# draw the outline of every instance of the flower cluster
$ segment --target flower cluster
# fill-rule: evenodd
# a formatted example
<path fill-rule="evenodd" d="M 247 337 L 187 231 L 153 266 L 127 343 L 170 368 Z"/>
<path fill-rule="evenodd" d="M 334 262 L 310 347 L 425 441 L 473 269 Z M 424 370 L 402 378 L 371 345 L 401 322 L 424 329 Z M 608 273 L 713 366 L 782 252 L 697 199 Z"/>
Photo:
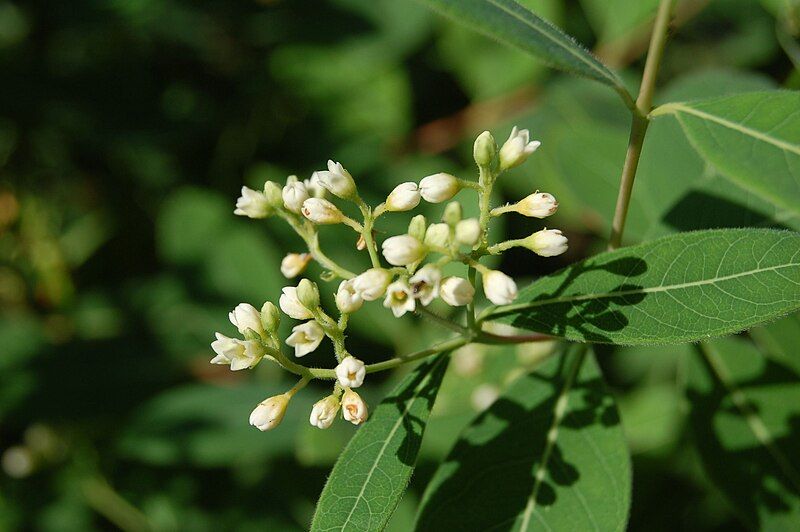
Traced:
<path fill-rule="evenodd" d="M 232 370 L 251 368 L 265 358 L 302 377 L 295 387 L 286 393 L 266 399 L 253 410 L 249 423 L 264 431 L 279 425 L 292 396 L 314 378 L 335 378 L 333 392 L 313 405 L 309 423 L 320 428 L 329 428 L 340 412 L 345 420 L 357 425 L 367 420 L 368 407 L 355 390 L 363 384 L 367 372 L 384 368 L 367 366 L 347 350 L 344 337 L 349 317 L 366 303 L 379 300 L 396 318 L 412 312 L 441 320 L 445 319 L 427 309 L 436 299 L 451 307 L 466 307 L 468 328 L 454 324 L 458 330 L 481 332 L 474 313 L 477 278 L 480 273 L 482 292 L 491 304 L 508 305 L 518 297 L 516 281 L 504 273 L 487 267 L 480 262 L 481 256 L 496 255 L 512 247 L 524 247 L 543 257 L 558 255 L 567 250 L 567 240 L 559 230 L 542 229 L 525 238 L 489 244 L 490 220 L 510 212 L 533 218 L 545 218 L 555 213 L 559 204 L 551 194 L 536 191 L 516 203 L 490 208 L 492 189 L 496 179 L 506 170 L 520 166 L 541 144 L 530 140 L 529 131 L 515 128 L 499 150 L 490 132 L 483 132 L 474 143 L 474 158 L 479 170 L 478 181 L 465 180 L 443 172 L 397 185 L 382 203 L 372 209 L 361 199 L 353 176 L 338 162 L 328 161 L 327 170 L 316 171 L 305 181 L 291 175 L 283 186 L 268 181 L 261 192 L 243 186 L 234 214 L 251 218 L 280 217 L 292 227 L 309 247 L 304 252 L 286 254 L 279 271 L 288 279 L 301 276 L 313 260 L 326 270 L 320 278 L 326 281 L 340 279 L 334 298 L 339 317 L 330 316 L 321 306 L 318 284 L 304 278 L 295 286 L 284 287 L 278 301 L 279 310 L 272 302 L 265 302 L 260 311 L 248 303 L 239 304 L 228 316 L 242 338 L 231 338 L 217 332 L 212 363 L 230 365 Z M 350 272 L 325 255 L 320 246 L 319 226 L 344 223 L 359 235 L 355 249 L 369 254 L 370 266 L 360 273 Z M 423 201 L 436 204 L 447 202 L 440 221 L 431 223 L 422 215 L 413 216 L 405 233 L 388 237 L 379 246 L 374 237 L 373 225 L 382 215 L 413 210 Z M 338 365 L 332 370 L 309 368 L 294 361 L 316 350 L 327 337 L 332 342 Z M 463 218 L 461 203 L 450 200 L 464 188 L 476 192 L 480 214 L 478 218 Z M 279 332 L 281 313 L 299 322 L 283 342 L 294 350 L 294 358 L 284 354 Z M 333 202 L 338 199 L 355 204 L 364 219 L 359 221 L 349 217 Z M 444 270 L 449 263 L 464 263 L 470 273 L 467 277 L 445 275 Z"/>

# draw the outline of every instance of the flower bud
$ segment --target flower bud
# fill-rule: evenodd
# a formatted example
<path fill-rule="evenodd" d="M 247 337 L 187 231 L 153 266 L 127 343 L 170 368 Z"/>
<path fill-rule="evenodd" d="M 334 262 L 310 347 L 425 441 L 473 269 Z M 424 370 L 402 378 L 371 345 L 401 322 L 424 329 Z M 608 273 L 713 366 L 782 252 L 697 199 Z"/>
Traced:
<path fill-rule="evenodd" d="M 335 369 L 335 373 L 338 381 L 343 387 L 356 388 L 362 385 L 366 374 L 365 364 L 360 360 L 352 356 L 348 356 L 339 363 Z"/>
<path fill-rule="evenodd" d="M 286 278 L 291 279 L 301 274 L 306 268 L 312 257 L 310 253 L 289 253 L 282 259 L 280 269 L 281 272 Z"/>
<path fill-rule="evenodd" d="M 320 198 L 311 198 L 304 201 L 301 210 L 302 214 L 308 219 L 314 223 L 319 224 L 334 224 L 341 223 L 344 217 L 342 213 L 334 204 L 327 200 Z"/>
<path fill-rule="evenodd" d="M 564 236 L 560 230 L 550 229 L 544 229 L 535 233 L 524 239 L 524 246 L 540 256 L 546 257 L 557 256 L 568 250 L 568 239 Z"/>
<path fill-rule="evenodd" d="M 407 234 L 411 236 L 420 241 L 424 239 L 426 228 L 427 223 L 426 218 L 422 215 L 417 215 L 412 218 L 409 224 L 408 230 Z"/>
<path fill-rule="evenodd" d="M 255 219 L 268 217 L 272 212 L 269 202 L 263 193 L 243 186 L 241 190 L 241 195 L 237 200 L 234 215 L 244 216 Z"/>
<path fill-rule="evenodd" d="M 350 279 L 341 282 L 335 297 L 337 307 L 341 313 L 352 313 L 360 309 L 363 304 L 363 300 L 361 296 L 356 290 L 354 284 L 354 280 Z"/>
<path fill-rule="evenodd" d="M 450 227 L 444 223 L 438 223 L 436 224 L 431 224 L 428 228 L 426 232 L 424 243 L 429 246 L 444 248 L 448 247 L 450 243 Z"/>
<path fill-rule="evenodd" d="M 353 199 L 356 195 L 356 186 L 351 174 L 339 163 L 328 159 L 327 166 L 329 171 L 321 171 L 316 173 L 318 177 L 320 185 L 336 196 L 345 199 Z"/>
<path fill-rule="evenodd" d="M 442 300 L 450 306 L 461 306 L 469 304 L 473 299 L 475 291 L 473 286 L 465 279 L 458 277 L 447 277 L 442 282 L 440 288 L 440 295 Z"/>
<path fill-rule="evenodd" d="M 277 332 L 280 322 L 280 313 L 277 307 L 269 301 L 264 303 L 261 309 L 260 316 L 262 325 L 265 331 L 270 334 L 274 334 Z"/>
<path fill-rule="evenodd" d="M 320 172 L 313 172 L 310 178 L 303 181 L 304 184 L 310 197 L 322 198 L 325 196 L 326 190 L 322 185 L 319 175 Z"/>
<path fill-rule="evenodd" d="M 230 365 L 232 371 L 236 371 L 251 368 L 257 364 L 264 355 L 264 350 L 258 341 L 250 340 L 242 340 L 230 338 L 217 332 L 216 339 L 211 345 L 216 355 L 211 361 L 212 364 L 219 364 Z"/>
<path fill-rule="evenodd" d="M 304 183 L 297 181 L 296 176 L 290 176 L 282 191 L 282 197 L 285 208 L 290 211 L 297 213 L 300 213 L 304 202 L 310 197 Z"/>
<path fill-rule="evenodd" d="M 321 429 L 326 429 L 330 427 L 334 421 L 338 412 L 340 405 L 339 399 L 334 395 L 330 395 L 314 404 L 310 416 L 310 423 L 314 426 Z"/>
<path fill-rule="evenodd" d="M 427 251 L 424 245 L 417 239 L 409 235 L 399 235 L 388 238 L 382 243 L 382 251 L 385 258 L 391 265 L 398 266 L 404 266 L 421 260 L 425 255 Z"/>
<path fill-rule="evenodd" d="M 442 221 L 452 227 L 453 227 L 461 220 L 463 215 L 462 211 L 462 207 L 460 203 L 456 201 L 448 203 L 448 204 L 445 208 L 442 219 Z"/>
<path fill-rule="evenodd" d="M 341 405 L 344 419 L 357 426 L 367 420 L 368 414 L 368 409 L 366 404 L 357 392 L 356 392 L 348 388 L 342 396 Z"/>
<path fill-rule="evenodd" d="M 279 303 L 281 310 L 286 314 L 295 319 L 302 320 L 313 318 L 313 314 L 299 300 L 296 287 L 284 287 L 282 290 L 282 295 L 280 296 Z"/>
<path fill-rule="evenodd" d="M 484 293 L 491 302 L 498 305 L 507 304 L 513 302 L 517 295 L 517 286 L 513 279 L 502 272 L 497 270 L 490 270 L 482 275 Z"/>
<path fill-rule="evenodd" d="M 353 286 L 358 295 L 365 301 L 373 301 L 383 296 L 387 288 L 391 281 L 392 277 L 390 272 L 381 268 L 372 268 L 364 272 L 353 279 Z"/>
<path fill-rule="evenodd" d="M 282 191 L 280 185 L 272 181 L 267 181 L 264 186 L 264 196 L 269 206 L 275 209 L 279 208 L 283 206 Z"/>
<path fill-rule="evenodd" d="M 399 317 L 408 312 L 413 312 L 415 309 L 415 301 L 411 287 L 405 279 L 399 279 L 388 286 L 386 290 L 386 296 L 383 305 L 391 310 L 395 317 Z"/>
<path fill-rule="evenodd" d="M 503 170 L 513 168 L 523 163 L 542 143 L 538 141 L 530 141 L 530 132 L 526 129 L 519 130 L 515 125 L 509 137 L 500 150 L 499 154 L 500 168 Z"/>
<path fill-rule="evenodd" d="M 395 187 L 391 193 L 387 197 L 385 204 L 388 211 L 397 212 L 407 211 L 416 208 L 422 198 L 417 184 L 413 182 L 405 182 Z"/>
<path fill-rule="evenodd" d="M 320 304 L 320 297 L 317 285 L 308 279 L 302 279 L 299 283 L 296 289 L 297 297 L 303 307 L 310 310 L 316 309 Z"/>
<path fill-rule="evenodd" d="M 249 328 L 260 335 L 264 335 L 264 330 L 261 321 L 261 317 L 259 311 L 251 305 L 246 303 L 241 303 L 234 308 L 229 314 L 229 319 L 232 324 L 237 327 L 238 331 L 242 334 L 246 333 Z"/>
<path fill-rule="evenodd" d="M 460 189 L 460 185 L 457 178 L 447 173 L 438 173 L 425 177 L 420 181 L 419 188 L 422 198 L 431 203 L 439 203 L 451 199 Z"/>
<path fill-rule="evenodd" d="M 479 221 L 474 218 L 470 218 L 461 221 L 456 225 L 455 234 L 456 241 L 467 246 L 475 246 L 479 241 L 482 233 Z"/>
<path fill-rule="evenodd" d="M 513 210 L 525 216 L 539 218 L 545 218 L 555 213 L 558 207 L 558 203 L 555 197 L 548 193 L 543 193 L 537 192 L 526 197 L 513 206 Z"/>
<path fill-rule="evenodd" d="M 291 335 L 286 340 L 286 344 L 295 349 L 295 357 L 301 357 L 316 350 L 325 336 L 324 330 L 317 322 L 312 320 L 293 327 Z"/>
<path fill-rule="evenodd" d="M 283 394 L 271 397 L 261 402 L 257 406 L 252 412 L 249 419 L 249 423 L 262 431 L 270 430 L 279 425 L 283 418 L 289 401 L 291 397 L 287 392 Z"/>
<path fill-rule="evenodd" d="M 497 146 L 495 140 L 489 131 L 485 131 L 476 138 L 473 148 L 473 154 L 476 164 L 480 167 L 485 167 L 490 166 L 497 152 Z"/>
<path fill-rule="evenodd" d="M 427 264 L 420 269 L 409 280 L 412 290 L 413 297 L 421 302 L 424 307 L 430 304 L 439 294 L 441 278 L 441 270 L 435 264 Z"/>

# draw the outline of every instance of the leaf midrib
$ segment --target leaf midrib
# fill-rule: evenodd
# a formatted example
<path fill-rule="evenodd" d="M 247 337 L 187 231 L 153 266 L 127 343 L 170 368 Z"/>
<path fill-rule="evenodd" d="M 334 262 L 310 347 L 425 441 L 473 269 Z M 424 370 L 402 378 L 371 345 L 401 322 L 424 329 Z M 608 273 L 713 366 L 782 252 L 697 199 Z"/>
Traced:
<path fill-rule="evenodd" d="M 510 313 L 551 304 L 566 303 L 630 295 L 655 293 L 707 285 L 769 271 L 775 271 L 785 268 L 800 266 L 800 263 L 791 263 L 765 268 L 760 268 L 725 276 L 684 283 L 610 292 L 585 294 L 572 296 L 546 299 L 524 303 L 499 307 L 491 314 L 492 318 Z"/>

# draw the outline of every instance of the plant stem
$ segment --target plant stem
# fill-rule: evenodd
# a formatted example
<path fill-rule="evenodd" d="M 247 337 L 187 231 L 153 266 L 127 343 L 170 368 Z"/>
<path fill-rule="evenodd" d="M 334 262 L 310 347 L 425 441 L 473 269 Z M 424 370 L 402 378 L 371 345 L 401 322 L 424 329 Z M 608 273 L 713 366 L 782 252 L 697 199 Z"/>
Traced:
<path fill-rule="evenodd" d="M 494 177 L 491 172 L 487 167 L 479 166 L 479 210 L 480 208 L 479 222 L 482 237 L 478 252 L 482 255 L 488 245 L 488 228 L 491 217 L 490 210 L 490 205 L 492 188 Z"/>
<path fill-rule="evenodd" d="M 469 328 L 473 330 L 477 329 L 476 324 L 476 319 L 474 298 L 469 301 L 466 311 L 467 315 L 467 323 Z M 476 280 L 476 276 L 477 272 L 474 268 L 468 267 L 468 281 L 475 290 Z"/>
<path fill-rule="evenodd" d="M 640 89 L 635 108 L 631 109 L 632 121 L 628 147 L 620 181 L 620 185 L 609 242 L 609 249 L 615 249 L 621 246 L 622 238 L 636 173 L 649 122 L 647 115 L 651 109 L 655 84 L 667 37 L 669 21 L 674 0 L 661 0 L 655 21 Z"/>
<path fill-rule="evenodd" d="M 368 207 L 363 203 L 360 205 L 364 220 L 362 235 L 368 251 L 373 268 L 381 268 L 380 260 L 378 256 L 375 242 L 372 234 L 374 222 L 374 218 Z"/>

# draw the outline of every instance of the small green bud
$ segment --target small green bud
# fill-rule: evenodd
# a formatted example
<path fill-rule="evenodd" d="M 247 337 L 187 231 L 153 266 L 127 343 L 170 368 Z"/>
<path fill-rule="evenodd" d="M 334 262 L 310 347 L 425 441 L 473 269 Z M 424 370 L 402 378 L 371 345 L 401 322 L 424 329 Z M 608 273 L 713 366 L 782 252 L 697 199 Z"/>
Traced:
<path fill-rule="evenodd" d="M 446 207 L 443 214 L 442 221 L 449 225 L 449 226 L 454 227 L 462 218 L 462 205 L 458 202 L 454 201 L 449 203 Z"/>
<path fill-rule="evenodd" d="M 283 206 L 282 191 L 282 187 L 276 183 L 272 181 L 267 181 L 264 186 L 264 195 L 269 206 L 276 209 Z"/>
<path fill-rule="evenodd" d="M 320 304 L 320 297 L 318 289 L 315 283 L 307 279 L 302 279 L 298 285 L 296 291 L 298 299 L 305 308 L 311 310 L 316 309 Z"/>
<path fill-rule="evenodd" d="M 260 311 L 260 317 L 263 328 L 269 334 L 273 334 L 277 332 L 280 322 L 280 313 L 278 308 L 271 302 L 265 302 Z"/>
<path fill-rule="evenodd" d="M 420 241 L 424 240 L 427 225 L 425 217 L 422 215 L 418 215 L 413 217 L 409 225 L 408 230 L 408 234 L 413 237 Z"/>
<path fill-rule="evenodd" d="M 477 138 L 474 144 L 473 151 L 474 160 L 478 166 L 483 167 L 490 166 L 497 153 L 497 145 L 494 138 L 489 131 L 483 131 Z"/>

